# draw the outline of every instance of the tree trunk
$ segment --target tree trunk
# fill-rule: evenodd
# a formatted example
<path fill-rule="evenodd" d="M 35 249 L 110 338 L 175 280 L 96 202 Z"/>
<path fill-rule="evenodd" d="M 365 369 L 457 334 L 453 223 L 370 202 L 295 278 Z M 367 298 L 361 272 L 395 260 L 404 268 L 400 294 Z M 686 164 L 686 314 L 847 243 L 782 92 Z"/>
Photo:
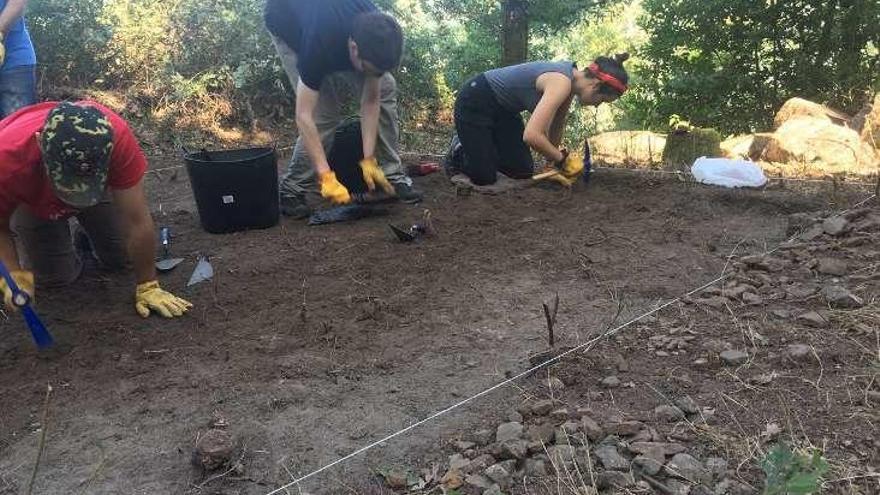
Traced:
<path fill-rule="evenodd" d="M 529 31 L 528 0 L 502 0 L 502 61 L 504 66 L 518 64 L 526 61 L 528 56 L 528 39 Z"/>

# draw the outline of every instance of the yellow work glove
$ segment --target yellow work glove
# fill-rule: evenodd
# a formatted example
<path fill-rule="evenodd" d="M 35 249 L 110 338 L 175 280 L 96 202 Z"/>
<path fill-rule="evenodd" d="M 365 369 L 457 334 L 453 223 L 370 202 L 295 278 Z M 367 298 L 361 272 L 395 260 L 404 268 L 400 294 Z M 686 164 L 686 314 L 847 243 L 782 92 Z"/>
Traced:
<path fill-rule="evenodd" d="M 26 293 L 33 300 L 35 291 L 34 276 L 32 272 L 23 270 L 17 270 L 9 272 L 19 289 Z M 4 277 L 0 277 L 0 290 L 2 290 L 4 302 L 7 309 L 12 310 L 18 309 L 13 302 L 13 292 L 11 288 Z"/>
<path fill-rule="evenodd" d="M 577 153 L 570 153 L 564 159 L 559 168 L 562 173 L 568 178 L 575 178 L 583 173 L 585 165 L 583 159 Z"/>
<path fill-rule="evenodd" d="M 370 158 L 366 158 L 360 161 L 360 165 L 365 183 L 370 191 L 373 191 L 378 184 L 388 195 L 394 195 L 395 191 L 393 187 L 388 181 L 384 174 L 379 167 L 377 160 L 372 157 Z"/>
<path fill-rule="evenodd" d="M 319 178 L 321 195 L 335 204 L 346 204 L 351 202 L 351 197 L 347 189 L 338 181 L 334 172 L 330 171 L 319 174 Z"/>
<path fill-rule="evenodd" d="M 556 182 L 565 187 L 570 188 L 577 181 L 577 177 L 568 177 L 561 172 L 548 177 L 547 180 Z"/>
<path fill-rule="evenodd" d="M 6 53 L 4 41 L 4 36 L 1 32 L 0 35 L 0 67 L 2 67 L 5 61 L 5 57 Z"/>
<path fill-rule="evenodd" d="M 155 311 L 166 318 L 170 318 L 182 316 L 185 313 L 192 307 L 191 303 L 168 292 L 162 289 L 157 281 L 154 280 L 137 285 L 136 294 L 136 310 L 140 316 L 145 318 L 150 315 L 151 310 Z"/>

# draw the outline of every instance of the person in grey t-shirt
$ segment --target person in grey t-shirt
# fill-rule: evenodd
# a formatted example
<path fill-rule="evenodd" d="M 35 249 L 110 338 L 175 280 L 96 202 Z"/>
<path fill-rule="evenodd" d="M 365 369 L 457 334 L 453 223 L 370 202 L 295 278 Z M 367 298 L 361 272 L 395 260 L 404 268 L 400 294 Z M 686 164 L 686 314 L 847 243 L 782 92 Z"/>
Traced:
<path fill-rule="evenodd" d="M 454 116 L 460 150 L 451 149 L 447 161 L 447 174 L 462 172 L 476 185 L 487 185 L 496 183 L 498 171 L 514 179 L 530 179 L 534 172 L 533 150 L 542 155 L 560 171 L 553 179 L 567 186 L 571 186 L 584 171 L 584 158 L 560 148 L 570 106 L 575 97 L 584 105 L 598 105 L 618 99 L 627 89 L 628 75 L 623 65 L 629 54 L 618 54 L 614 58 L 600 57 L 588 67 L 580 71 L 573 62 L 539 61 L 490 70 L 468 81 L 459 92 L 455 103 Z M 520 113 L 529 110 L 532 114 L 525 126 Z"/>

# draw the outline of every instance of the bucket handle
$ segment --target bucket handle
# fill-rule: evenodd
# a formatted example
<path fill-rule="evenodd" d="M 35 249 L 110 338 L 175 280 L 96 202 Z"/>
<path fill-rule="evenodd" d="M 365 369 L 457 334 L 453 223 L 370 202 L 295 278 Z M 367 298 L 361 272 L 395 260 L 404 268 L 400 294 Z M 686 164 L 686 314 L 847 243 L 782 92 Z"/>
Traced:
<path fill-rule="evenodd" d="M 211 161 L 209 153 L 206 148 L 202 147 L 199 151 L 200 159 L 209 162 Z M 180 144 L 179 147 L 182 152 L 183 157 L 186 158 L 197 154 L 192 153 L 189 148 L 182 144 Z"/>

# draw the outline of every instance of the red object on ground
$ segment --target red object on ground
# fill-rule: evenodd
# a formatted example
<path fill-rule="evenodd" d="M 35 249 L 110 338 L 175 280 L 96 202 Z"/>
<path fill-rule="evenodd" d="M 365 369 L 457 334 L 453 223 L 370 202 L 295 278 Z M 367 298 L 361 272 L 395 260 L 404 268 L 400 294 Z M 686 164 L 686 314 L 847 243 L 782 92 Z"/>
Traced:
<path fill-rule="evenodd" d="M 423 176 L 431 174 L 440 171 L 441 167 L 439 163 L 433 162 L 425 162 L 415 165 L 411 165 L 407 167 L 407 171 L 409 175 L 414 176 Z"/>

